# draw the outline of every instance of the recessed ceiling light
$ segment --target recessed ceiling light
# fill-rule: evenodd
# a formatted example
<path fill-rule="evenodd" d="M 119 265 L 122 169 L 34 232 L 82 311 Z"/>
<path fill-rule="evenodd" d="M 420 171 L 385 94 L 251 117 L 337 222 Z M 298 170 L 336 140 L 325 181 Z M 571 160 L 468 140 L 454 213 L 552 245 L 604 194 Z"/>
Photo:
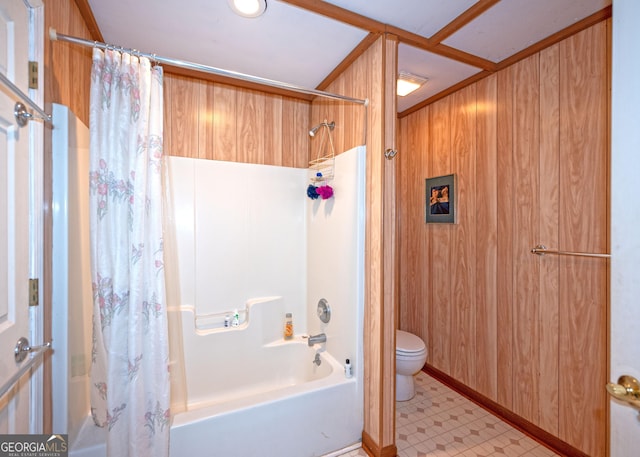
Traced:
<path fill-rule="evenodd" d="M 405 71 L 400 71 L 398 75 L 397 82 L 397 95 L 401 96 L 405 96 L 421 87 L 423 84 L 427 82 L 428 78 L 423 77 L 412 74 Z"/>
<path fill-rule="evenodd" d="M 257 17 L 263 14 L 267 7 L 266 0 L 228 0 L 229 5 L 235 13 L 241 16 L 251 18 Z"/>

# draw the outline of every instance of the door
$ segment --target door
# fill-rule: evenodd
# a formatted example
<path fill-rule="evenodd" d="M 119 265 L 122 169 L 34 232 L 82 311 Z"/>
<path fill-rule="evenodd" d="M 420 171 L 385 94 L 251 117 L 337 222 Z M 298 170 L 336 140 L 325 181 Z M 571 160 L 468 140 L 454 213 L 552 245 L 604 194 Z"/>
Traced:
<path fill-rule="evenodd" d="M 0 82 L 0 387 L 13 376 L 28 359 L 20 363 L 15 362 L 14 349 L 18 338 L 30 336 L 29 306 L 29 271 L 31 263 L 30 235 L 30 205 L 32 195 L 30 189 L 31 164 L 30 159 L 29 128 L 18 126 L 13 114 L 16 96 Z M 30 12 L 23 0 L 0 0 L 0 71 L 24 93 L 28 93 L 28 63 L 30 40 Z M 26 377 L 0 399 L 0 433 L 30 433 L 30 380 Z"/>
<path fill-rule="evenodd" d="M 640 380 L 640 166 L 640 85 L 638 79 L 640 68 L 637 52 L 637 44 L 640 40 L 638 21 L 640 14 L 640 3 L 636 0 L 615 0 L 613 10 L 612 51 L 612 151 L 611 184 L 611 244 L 612 248 L 611 271 L 611 333 L 610 381 L 616 382 L 621 375 L 629 375 Z M 639 455 L 640 443 L 640 423 L 638 411 L 623 402 L 612 399 L 610 411 L 610 457 L 625 457 Z"/>

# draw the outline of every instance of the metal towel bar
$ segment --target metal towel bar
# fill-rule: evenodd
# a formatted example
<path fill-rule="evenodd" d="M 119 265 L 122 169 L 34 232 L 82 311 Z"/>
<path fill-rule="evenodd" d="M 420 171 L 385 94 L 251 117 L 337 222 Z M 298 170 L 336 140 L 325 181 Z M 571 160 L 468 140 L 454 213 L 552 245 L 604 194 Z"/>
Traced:
<path fill-rule="evenodd" d="M 588 257 L 605 258 L 611 258 L 610 254 L 602 253 L 597 253 L 575 252 L 568 251 L 550 250 L 543 245 L 540 244 L 535 247 L 531 249 L 531 253 L 536 254 L 541 256 L 545 254 L 561 255 L 574 256 Z"/>
<path fill-rule="evenodd" d="M 44 344 L 45 345 L 34 347 L 29 347 L 28 351 L 33 355 L 26 363 L 24 363 L 16 373 L 4 383 L 0 389 L 0 398 L 2 398 L 8 391 L 12 389 L 25 373 L 35 366 L 37 362 L 41 361 L 42 356 L 47 350 L 51 349 L 51 341 Z"/>
<path fill-rule="evenodd" d="M 14 109 L 14 115 L 19 126 L 22 127 L 26 125 L 28 121 L 34 118 L 39 118 L 50 123 L 52 122 L 52 117 L 45 112 L 15 85 L 5 75 L 0 72 L 0 81 L 24 103 L 16 102 Z M 27 111 L 24 104 L 28 105 L 37 115 L 32 114 Z"/>

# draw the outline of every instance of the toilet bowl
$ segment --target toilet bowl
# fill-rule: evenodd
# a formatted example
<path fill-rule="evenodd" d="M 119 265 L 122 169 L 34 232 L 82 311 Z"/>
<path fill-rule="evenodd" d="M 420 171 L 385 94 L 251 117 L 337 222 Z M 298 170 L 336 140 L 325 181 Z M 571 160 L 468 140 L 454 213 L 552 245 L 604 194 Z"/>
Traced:
<path fill-rule="evenodd" d="M 421 370 L 425 363 L 427 355 L 425 342 L 417 336 L 408 332 L 397 330 L 396 333 L 396 401 L 407 401 L 414 397 L 415 393 L 415 386 L 414 375 Z"/>

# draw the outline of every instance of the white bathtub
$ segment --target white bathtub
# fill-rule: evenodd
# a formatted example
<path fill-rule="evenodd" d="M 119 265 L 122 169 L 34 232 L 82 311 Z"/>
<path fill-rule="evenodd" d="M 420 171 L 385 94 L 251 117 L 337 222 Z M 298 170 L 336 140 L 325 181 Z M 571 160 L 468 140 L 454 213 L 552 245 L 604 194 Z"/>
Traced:
<path fill-rule="evenodd" d="M 362 416 L 356 412 L 358 390 L 355 378 L 346 379 L 341 364 L 325 352 L 321 353 L 321 364 L 318 368 L 313 362 L 315 350 L 306 346 L 306 342 L 299 340 L 264 347 L 265 360 L 273 364 L 278 376 L 271 376 L 256 371 L 256 383 L 240 385 L 229 393 L 225 401 L 218 391 L 211 402 L 202 401 L 189 405 L 187 411 L 175 415 L 171 431 L 171 456 L 233 456 L 290 457 L 320 456 L 357 444 L 362 430 Z"/>
<path fill-rule="evenodd" d="M 267 381 L 261 376 L 256 376 L 256 385 L 248 385 L 229 393 L 229 399 L 223 400 L 219 391 L 209 402 L 190 403 L 187 410 L 174 415 L 170 435 L 170 456 L 207 457 L 213 456 L 236 457 L 295 457 L 336 455 L 358 447 L 362 429 L 362 414 L 357 411 L 358 388 L 356 378 L 345 379 L 343 368 L 329 353 L 321 352 L 321 363 L 319 367 L 312 363 L 316 351 L 300 339 L 264 348 L 270 360 L 282 357 L 276 364 L 282 369 L 281 386 Z M 73 457 L 106 457 L 105 431 L 93 425 L 88 417 L 76 441 L 72 444 L 69 455 Z"/>
<path fill-rule="evenodd" d="M 248 311 L 239 327 L 223 328 L 215 317 L 196 317 L 193 307 L 182 307 L 172 316 L 180 318 L 184 351 L 180 377 L 185 379 L 183 404 L 174 410 L 170 436 L 170 456 L 206 457 L 213 456 L 236 457 L 305 457 L 335 455 L 359 447 L 363 424 L 362 390 L 357 381 L 359 377 L 346 378 L 343 366 L 326 350 L 333 336 L 327 331 L 327 342 L 310 347 L 302 334 L 286 341 L 280 336 L 279 318 L 282 296 L 250 300 L 247 304 Z M 88 417 L 77 439 L 71 444 L 70 457 L 102 457 L 106 455 L 104 430 L 93 425 Z M 320 355 L 320 366 L 314 363 L 316 353 Z"/>

